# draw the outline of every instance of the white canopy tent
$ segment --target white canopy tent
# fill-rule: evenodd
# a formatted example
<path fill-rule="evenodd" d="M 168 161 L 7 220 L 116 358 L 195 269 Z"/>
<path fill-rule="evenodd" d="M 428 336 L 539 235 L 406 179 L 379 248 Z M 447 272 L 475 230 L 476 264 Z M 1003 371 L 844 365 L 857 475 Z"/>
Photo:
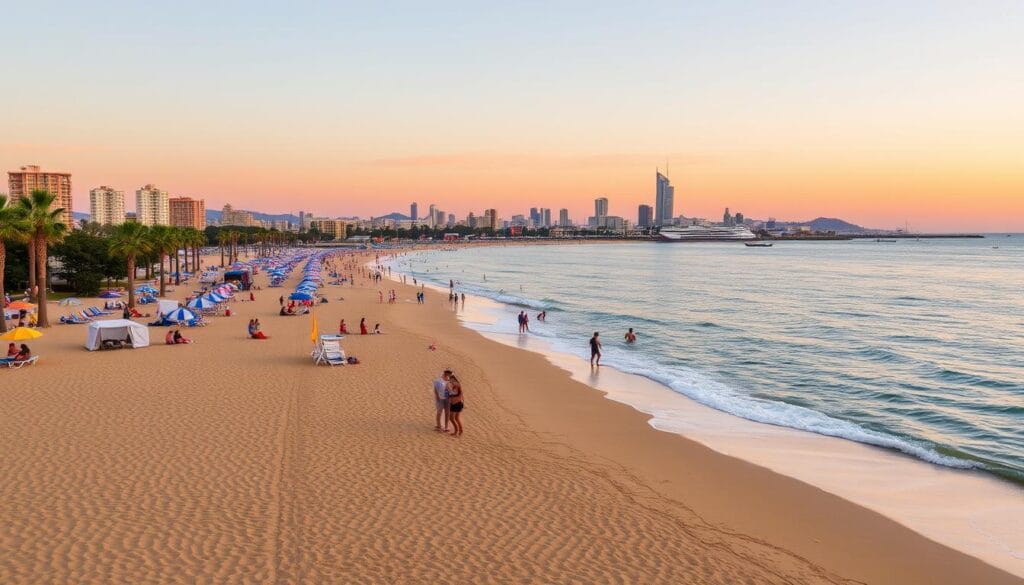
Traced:
<path fill-rule="evenodd" d="M 88 324 L 86 348 L 91 351 L 99 350 L 105 340 L 123 341 L 127 340 L 133 348 L 137 348 L 149 346 L 149 332 L 146 326 L 130 320 L 120 319 L 97 321 Z"/>

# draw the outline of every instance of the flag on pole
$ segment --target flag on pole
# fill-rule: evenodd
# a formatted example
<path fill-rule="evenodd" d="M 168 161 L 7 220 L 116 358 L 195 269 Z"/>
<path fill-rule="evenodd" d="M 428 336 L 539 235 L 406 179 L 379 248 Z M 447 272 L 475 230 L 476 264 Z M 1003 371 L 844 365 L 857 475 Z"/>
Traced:
<path fill-rule="evenodd" d="M 312 316 L 311 342 L 316 343 L 318 336 L 318 325 L 316 316 L 315 312 L 311 312 Z"/>

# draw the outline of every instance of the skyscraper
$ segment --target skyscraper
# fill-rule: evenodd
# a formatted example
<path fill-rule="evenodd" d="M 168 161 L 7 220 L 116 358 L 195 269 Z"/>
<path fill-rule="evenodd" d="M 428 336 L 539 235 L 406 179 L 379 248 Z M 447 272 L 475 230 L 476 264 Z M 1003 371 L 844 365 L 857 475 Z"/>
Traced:
<path fill-rule="evenodd" d="M 447 226 L 450 228 L 455 226 L 456 224 L 456 217 L 454 213 L 451 213 L 447 214 Z"/>
<path fill-rule="evenodd" d="M 124 192 L 107 186 L 101 186 L 90 190 L 90 209 L 91 221 L 104 225 L 118 225 L 125 222 Z"/>
<path fill-rule="evenodd" d="M 536 207 L 530 208 L 530 213 L 529 217 L 534 226 L 539 226 L 541 222 L 541 217 L 540 213 Z"/>
<path fill-rule="evenodd" d="M 733 218 L 730 213 L 729 208 L 725 208 L 723 216 L 723 225 L 727 226 L 731 226 L 735 225 Z"/>
<path fill-rule="evenodd" d="M 169 225 L 169 214 L 168 193 L 151 184 L 148 184 L 136 191 L 136 213 L 138 223 L 149 226 L 158 225 Z"/>
<path fill-rule="evenodd" d="M 540 223 L 541 227 L 549 228 L 552 227 L 551 220 L 551 208 L 541 208 L 540 211 L 540 217 L 541 215 Z"/>
<path fill-rule="evenodd" d="M 486 210 L 484 214 L 484 224 L 482 227 L 488 228 L 494 230 L 498 228 L 497 222 L 498 220 L 496 209 L 491 208 Z"/>
<path fill-rule="evenodd" d="M 62 220 L 69 229 L 73 228 L 72 196 L 71 177 L 69 173 L 42 171 L 38 165 L 21 166 L 19 171 L 9 171 L 9 196 L 12 203 L 36 190 L 45 190 L 55 196 L 52 208 L 63 208 Z"/>
<path fill-rule="evenodd" d="M 654 213 L 655 216 L 654 221 L 655 226 L 671 225 L 674 217 L 674 188 L 667 177 L 656 171 L 656 199 Z"/>
<path fill-rule="evenodd" d="M 640 204 L 638 210 L 638 215 L 637 226 L 641 228 L 648 228 L 653 226 L 653 209 L 650 205 Z"/>
<path fill-rule="evenodd" d="M 415 201 L 410 206 L 410 219 L 415 222 L 418 218 L 418 205 Z"/>
<path fill-rule="evenodd" d="M 595 199 L 595 217 L 599 219 L 608 215 L 608 199 L 604 197 L 599 198 Z"/>
<path fill-rule="evenodd" d="M 201 199 L 196 200 L 188 197 L 177 197 L 168 199 L 170 225 L 178 227 L 191 227 L 201 231 L 206 228 L 205 211 L 205 201 Z"/>
<path fill-rule="evenodd" d="M 428 210 L 427 225 L 433 228 L 436 224 L 437 210 L 435 204 L 430 204 Z"/>
<path fill-rule="evenodd" d="M 563 208 L 559 210 L 559 226 L 564 227 L 571 227 L 571 222 L 569 216 L 569 212 L 567 208 Z"/>

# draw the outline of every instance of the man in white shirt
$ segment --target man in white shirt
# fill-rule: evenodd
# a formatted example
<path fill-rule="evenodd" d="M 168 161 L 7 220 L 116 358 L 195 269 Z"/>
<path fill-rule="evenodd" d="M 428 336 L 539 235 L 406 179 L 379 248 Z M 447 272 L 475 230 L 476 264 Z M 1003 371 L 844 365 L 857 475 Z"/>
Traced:
<path fill-rule="evenodd" d="M 447 392 L 448 381 L 452 373 L 450 370 L 445 370 L 442 377 L 434 380 L 433 385 L 433 392 L 435 401 L 436 415 L 436 419 L 435 430 L 441 432 L 447 432 L 449 420 L 449 406 Z M 443 413 L 444 427 L 441 426 Z"/>

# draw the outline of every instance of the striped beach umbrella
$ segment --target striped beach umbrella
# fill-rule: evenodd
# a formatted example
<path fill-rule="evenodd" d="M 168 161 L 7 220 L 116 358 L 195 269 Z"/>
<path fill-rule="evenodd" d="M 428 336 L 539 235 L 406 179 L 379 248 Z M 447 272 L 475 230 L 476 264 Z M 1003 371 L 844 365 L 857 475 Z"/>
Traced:
<path fill-rule="evenodd" d="M 216 305 L 216 302 L 208 298 L 204 297 L 198 297 L 189 302 L 187 305 L 189 308 L 202 309 L 210 308 Z"/>
<path fill-rule="evenodd" d="M 165 320 L 175 322 L 191 321 L 197 318 L 196 314 L 185 308 L 178 308 L 167 313 L 164 317 Z"/>

